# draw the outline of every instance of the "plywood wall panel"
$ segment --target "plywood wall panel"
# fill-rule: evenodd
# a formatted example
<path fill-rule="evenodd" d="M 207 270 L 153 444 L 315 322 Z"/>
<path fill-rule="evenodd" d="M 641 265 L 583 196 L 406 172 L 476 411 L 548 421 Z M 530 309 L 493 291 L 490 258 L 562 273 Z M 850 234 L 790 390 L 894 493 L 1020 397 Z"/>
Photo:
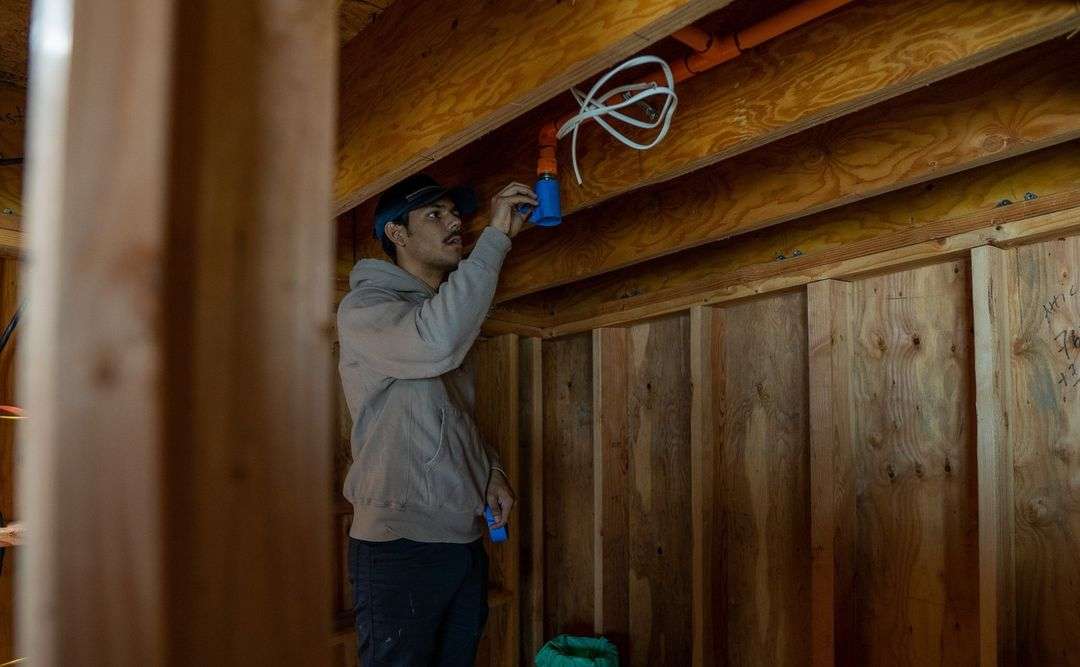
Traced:
<path fill-rule="evenodd" d="M 497 451 L 502 464 L 514 486 L 519 479 L 518 418 L 519 413 L 518 384 L 518 337 L 512 333 L 493 338 L 478 340 L 472 351 L 467 364 L 474 369 L 477 401 L 475 407 L 477 425 L 483 440 Z M 491 609 L 490 624 L 498 629 L 497 633 L 490 626 L 486 632 L 492 655 L 492 665 L 516 666 L 519 662 L 520 551 L 522 534 L 516 520 L 520 513 L 511 515 L 510 537 L 506 542 L 497 544 L 485 540 L 490 564 L 490 586 L 504 602 Z"/>
<path fill-rule="evenodd" d="M 1016 251 L 1016 289 L 1020 317 L 1013 332 L 1012 359 L 1015 404 L 1009 406 L 1013 443 L 1015 534 L 1016 635 L 1018 659 L 1021 664 L 1077 664 L 1080 660 L 1080 237 L 1020 247 Z"/>
<path fill-rule="evenodd" d="M 543 418 L 544 532 L 544 635 L 547 640 L 558 633 L 590 634 L 593 626 L 593 484 L 591 338 L 588 333 L 544 342 L 542 353 L 542 382 L 545 405 Z"/>
<path fill-rule="evenodd" d="M 691 589 L 690 421 L 689 316 L 685 314 L 630 327 L 627 334 L 629 473 L 629 571 L 630 665 L 686 665 L 691 661 Z"/>
<path fill-rule="evenodd" d="M 4 557 L 2 573 L 0 577 L 0 663 L 16 658 L 14 635 L 15 597 L 14 593 L 17 574 L 17 562 L 21 548 L 8 548 Z M 19 509 L 16 505 L 15 481 L 17 456 L 15 435 L 18 421 L 0 419 L 0 510 L 8 522 L 20 519 Z M 19 279 L 21 263 L 13 259 L 1 259 L 0 264 L 0 331 L 8 322 L 20 304 Z M 18 336 L 17 330 L 0 356 L 0 404 L 19 405 L 15 387 L 15 365 Z"/>
<path fill-rule="evenodd" d="M 852 395 L 858 523 L 856 579 L 857 643 L 860 664 L 883 665 L 974 664 L 978 658 L 977 557 L 971 308 L 967 262 L 956 261 L 870 278 L 854 283 L 852 308 L 853 326 Z"/>
<path fill-rule="evenodd" d="M 719 445 L 716 490 L 721 524 L 722 584 L 725 593 L 720 632 L 726 635 L 726 662 L 735 665 L 803 665 L 810 654 L 810 478 L 807 382 L 807 323 L 805 294 L 801 291 L 775 295 L 723 308 L 721 329 L 724 377 L 716 379 L 723 387 L 715 396 Z"/>

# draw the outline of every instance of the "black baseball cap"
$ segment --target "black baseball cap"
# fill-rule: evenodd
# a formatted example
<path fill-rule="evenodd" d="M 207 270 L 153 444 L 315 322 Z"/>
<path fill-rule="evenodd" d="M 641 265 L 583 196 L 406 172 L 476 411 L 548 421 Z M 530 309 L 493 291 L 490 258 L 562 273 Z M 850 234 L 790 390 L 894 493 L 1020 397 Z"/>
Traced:
<path fill-rule="evenodd" d="M 444 187 L 433 178 L 425 174 L 416 174 L 393 186 L 381 194 L 377 203 L 374 217 L 373 236 L 380 241 L 384 238 L 386 225 L 411 211 L 447 197 L 453 201 L 460 215 L 470 215 L 477 210 L 477 198 L 474 190 L 466 186 Z"/>

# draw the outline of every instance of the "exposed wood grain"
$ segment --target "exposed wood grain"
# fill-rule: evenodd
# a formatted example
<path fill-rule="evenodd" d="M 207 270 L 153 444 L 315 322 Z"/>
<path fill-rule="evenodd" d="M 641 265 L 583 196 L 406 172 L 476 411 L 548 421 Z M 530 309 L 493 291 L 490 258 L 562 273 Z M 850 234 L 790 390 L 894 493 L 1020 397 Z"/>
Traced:
<path fill-rule="evenodd" d="M 26 90 L 10 84 L 0 82 L 0 158 L 16 158 L 25 156 L 24 145 L 24 137 L 26 129 Z M 23 166 L 19 165 L 0 166 L 0 213 L 18 216 L 22 214 L 22 198 Z"/>
<path fill-rule="evenodd" d="M 826 280 L 808 284 L 807 292 L 809 374 L 810 494 L 812 567 L 811 578 L 811 662 L 816 667 L 858 664 L 853 652 L 856 633 L 855 584 L 856 495 L 855 449 L 850 381 L 853 350 L 851 323 L 851 283 Z"/>
<path fill-rule="evenodd" d="M 522 541 L 521 557 L 522 591 L 521 626 L 522 630 L 521 655 L 525 658 L 535 655 L 544 642 L 544 583 L 545 579 L 544 560 L 544 483 L 543 430 L 544 406 L 542 368 L 542 341 L 538 338 L 521 338 L 519 349 L 519 397 L 520 401 L 519 440 L 521 444 L 522 473 L 518 487 Z"/>
<path fill-rule="evenodd" d="M 25 457 L 24 478 L 34 482 L 19 488 L 21 514 L 33 539 L 20 549 L 21 585 L 17 614 L 20 650 L 42 664 L 152 666 L 165 664 L 165 582 L 162 506 L 166 485 L 160 474 L 164 451 L 159 431 L 165 413 L 159 397 L 165 344 L 159 331 L 161 263 L 166 229 L 164 147 L 167 142 L 166 99 L 169 53 L 165 47 L 172 23 L 169 1 L 127 2 L 98 2 L 92 14 L 81 4 L 69 22 L 60 4 L 42 4 L 37 20 L 52 33 L 52 45 L 71 39 L 71 52 L 36 48 L 33 131 L 37 162 L 28 165 L 27 213 L 37 257 L 26 279 L 36 287 L 26 315 L 21 372 L 30 419 L 15 443 Z M 127 40 L 110 39 L 110 24 L 125 25 L 132 33 Z M 111 152 L 110 169 L 100 169 L 98 148 Z M 141 188 L 126 187 L 131 174 L 140 175 Z M 126 110 L 118 103 L 135 98 L 141 103 Z M 110 66 L 137 53 L 125 68 Z M 61 329 L 80 332 L 78 336 L 62 336 Z M 138 131 L 139 142 L 124 141 Z"/>
<path fill-rule="evenodd" d="M 1019 318 L 1009 337 L 1015 400 L 1008 410 L 1012 434 L 1014 486 L 1017 644 L 1018 664 L 1073 664 L 1080 655 L 1080 570 L 1076 567 L 1080 554 L 1080 505 L 1077 501 L 1077 469 L 1080 453 L 1080 322 L 1080 238 L 1074 237 L 1016 248 L 1015 297 L 1019 306 Z"/>
<path fill-rule="evenodd" d="M 593 0 L 589 2 L 550 2 L 501 5 L 496 12 L 483 0 L 397 0 L 369 30 L 342 50 L 339 133 L 339 162 L 334 199 L 336 212 L 345 211 L 408 175 L 593 74 L 727 3 L 731 0 Z"/>
<path fill-rule="evenodd" d="M 470 363 L 475 367 L 476 387 L 475 415 L 482 438 L 498 451 L 500 459 L 515 489 L 519 484 L 521 468 L 518 443 L 519 431 L 519 355 L 518 337 L 512 333 L 495 338 L 478 340 L 471 354 Z M 511 519 L 509 538 L 504 544 L 486 544 L 490 558 L 490 586 L 508 593 L 506 601 L 493 615 L 498 615 L 501 632 L 488 632 L 493 660 L 490 664 L 516 667 L 519 663 L 521 585 L 520 553 L 524 524 L 516 525 L 520 512 L 515 512 Z"/>
<path fill-rule="evenodd" d="M 502 273 L 496 300 L 500 302 L 549 287 L 581 279 L 741 233 L 764 227 L 1080 137 L 1080 86 L 1076 85 L 1074 62 L 1080 59 L 1080 42 L 1057 41 L 952 79 L 791 137 L 646 192 L 629 195 L 569 218 L 556 230 L 540 229 L 521 234 Z"/>
<path fill-rule="evenodd" d="M 628 397 L 627 403 L 629 450 L 629 577 L 628 588 L 630 640 L 627 665 L 687 665 L 691 659 L 691 569 L 690 418 L 689 317 L 681 315 L 630 327 L 627 338 Z"/>
<path fill-rule="evenodd" d="M 27 66 L 29 46 L 29 38 L 30 0 L 4 0 L 0 5 L 0 82 L 25 87 L 27 82 Z"/>
<path fill-rule="evenodd" d="M 564 214 L 580 211 L 635 189 L 694 171 L 826 121 L 858 110 L 964 71 L 1076 28 L 1078 14 L 1067 0 L 1024 4 L 1003 0 L 899 0 L 876 0 L 854 3 L 677 86 L 679 104 L 670 135 L 648 152 L 633 152 L 590 123 L 582 129 L 577 150 L 585 184 L 578 187 L 570 168 L 569 140 L 562 142 L 559 158 L 564 174 L 561 197 Z M 562 95 L 433 167 L 436 171 L 473 182 L 486 199 L 511 178 L 530 182 L 534 177 L 536 129 L 545 122 L 575 109 L 571 96 Z M 766 10 L 744 20 L 758 20 L 777 10 L 762 2 L 735 4 L 716 18 L 746 14 L 747 5 Z M 737 22 L 720 28 L 745 27 Z"/>
<path fill-rule="evenodd" d="M 19 613 L 20 648 L 37 664 L 98 665 L 326 664 L 330 656 L 330 421 L 328 320 L 332 269 L 331 229 L 327 224 L 299 225 L 297 219 L 328 220 L 332 169 L 334 40 L 332 0 L 254 1 L 101 0 L 93 3 L 41 3 L 36 7 L 32 81 L 26 217 L 33 257 L 22 366 L 31 418 L 19 436 L 30 484 L 19 490 L 28 530 Z"/>
<path fill-rule="evenodd" d="M 344 44 L 364 30 L 391 4 L 393 0 L 338 0 L 338 25 L 339 41 Z"/>
<path fill-rule="evenodd" d="M 630 576 L 629 551 L 629 479 L 630 441 L 627 405 L 629 399 L 628 342 L 626 329 L 597 329 L 592 332 L 594 516 L 594 632 L 614 642 L 622 655 L 627 655 L 631 634 L 638 629 L 630 626 L 628 581 Z"/>
<path fill-rule="evenodd" d="M 804 665 L 810 651 L 810 462 L 807 405 L 807 354 L 806 297 L 801 291 L 769 296 L 722 308 L 724 372 L 719 435 L 717 489 L 722 528 L 722 572 L 725 601 L 722 631 L 726 633 L 726 665 Z"/>
<path fill-rule="evenodd" d="M 1016 665 L 1016 604 L 1014 546 L 1015 529 L 1013 490 L 1013 435 L 1009 424 L 1018 424 L 1018 415 L 1008 413 L 1016 405 L 1011 361 L 1013 333 L 1018 319 L 1015 252 L 982 245 L 971 252 L 975 362 L 979 520 L 980 665 Z"/>
<path fill-rule="evenodd" d="M 1072 142 L 841 208 L 665 258 L 516 301 L 498 308 L 496 317 L 510 317 L 517 314 L 543 327 L 545 318 L 556 331 L 629 321 L 663 311 L 664 307 L 684 308 L 715 292 L 754 294 L 763 283 L 785 274 L 809 274 L 812 267 L 884 253 L 988 227 L 992 237 L 1003 238 L 993 227 L 1026 217 L 1070 207 L 1080 190 L 1080 144 Z M 1033 201 L 1022 201 L 1028 192 L 1039 197 Z M 1017 203 L 997 208 L 1004 198 Z"/>
<path fill-rule="evenodd" d="M 19 573 L 19 549 L 9 548 L 4 555 L 2 575 L 0 575 L 0 663 L 15 659 L 15 583 Z M 20 519 L 15 485 L 16 469 L 15 435 L 18 421 L 0 419 L 0 510 L 7 522 Z M 12 259 L 1 259 L 0 264 L 0 327 L 6 326 L 20 304 L 19 276 L 22 263 Z M 16 334 L 10 339 L 0 358 L 0 405 L 18 405 L 15 378 L 15 364 L 19 337 L 17 329 Z"/>
<path fill-rule="evenodd" d="M 723 630 L 723 610 L 725 596 L 721 578 L 715 575 L 722 571 L 721 540 L 717 529 L 715 483 L 717 468 L 718 425 L 722 423 L 725 403 L 724 384 L 726 380 L 723 321 L 722 314 L 714 308 L 695 307 L 690 310 L 691 430 L 691 458 L 692 574 L 691 594 L 692 616 L 692 664 L 699 667 L 716 664 L 716 655 L 726 655 L 726 634 Z M 722 631 L 715 632 L 718 624 Z"/>
<path fill-rule="evenodd" d="M 851 366 L 853 437 L 856 447 L 856 506 L 858 515 L 855 601 L 859 622 L 854 640 L 858 664 L 975 664 L 979 654 L 978 583 L 972 568 L 978 557 L 971 303 L 966 259 L 854 281 L 851 308 L 854 355 Z"/>
<path fill-rule="evenodd" d="M 542 349 L 544 412 L 543 419 L 544 515 L 544 637 L 549 638 L 561 633 L 591 634 L 594 620 L 594 557 L 592 407 L 592 355 L 590 334 L 579 335 L 545 342 Z"/>

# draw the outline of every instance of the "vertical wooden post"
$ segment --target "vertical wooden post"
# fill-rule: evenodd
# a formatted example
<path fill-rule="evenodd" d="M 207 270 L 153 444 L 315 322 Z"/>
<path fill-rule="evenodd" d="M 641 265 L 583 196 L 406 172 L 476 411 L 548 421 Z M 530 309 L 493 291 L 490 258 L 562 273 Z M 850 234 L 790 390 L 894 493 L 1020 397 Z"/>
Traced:
<path fill-rule="evenodd" d="M 1013 404 L 1012 353 L 1011 344 L 1019 306 L 1013 286 L 1016 280 L 1014 251 L 982 246 L 972 250 L 972 294 L 975 349 L 979 534 L 980 663 L 985 666 L 1016 664 L 1016 628 L 1014 546 L 1013 462 L 1009 412 Z"/>
<path fill-rule="evenodd" d="M 851 284 L 843 282 L 827 280 L 809 284 L 807 292 L 811 453 L 811 469 L 812 619 L 812 664 L 816 667 L 851 664 L 850 650 L 855 638 L 854 580 L 856 523 L 854 449 L 849 379 L 853 349 L 850 312 Z"/>
<path fill-rule="evenodd" d="M 628 589 L 629 567 L 628 471 L 629 467 L 628 405 L 628 354 L 627 331 L 621 328 L 602 328 L 593 330 L 594 561 L 594 632 L 608 636 L 619 647 L 621 655 L 626 655 L 630 630 Z"/>
<path fill-rule="evenodd" d="M 724 380 L 723 357 L 721 346 L 722 324 L 718 309 L 696 305 L 690 312 L 690 361 L 692 388 L 691 423 L 691 496 L 692 518 L 692 665 L 704 667 L 722 662 L 715 654 L 714 645 L 717 622 L 714 618 L 714 600 L 716 596 L 713 563 L 715 559 L 715 513 L 714 481 L 716 474 L 717 423 L 715 418 L 716 394 L 721 394 Z"/>
<path fill-rule="evenodd" d="M 518 485 L 520 480 L 519 427 L 519 340 L 516 334 L 510 333 L 479 341 L 473 349 L 471 362 L 476 367 L 476 416 L 479 429 L 484 440 L 497 450 L 502 464 L 513 484 Z M 519 664 L 521 584 L 520 551 L 524 536 L 521 531 L 512 528 L 508 542 L 500 545 L 489 545 L 491 592 L 490 600 L 491 614 L 487 633 L 493 663 L 515 667 Z"/>
<path fill-rule="evenodd" d="M 27 219 L 32 257 L 24 373 L 30 418 L 20 444 L 28 459 L 21 487 L 29 544 L 20 593 L 20 649 L 37 665 L 94 666 L 326 664 L 329 636 L 329 349 L 331 254 L 330 182 L 333 168 L 333 105 L 336 49 L 332 0 L 213 2 L 209 0 L 44 0 L 34 5 Z"/>
<path fill-rule="evenodd" d="M 542 365 L 542 341 L 538 338 L 525 338 L 520 341 L 520 385 L 519 394 L 521 402 L 520 439 L 528 453 L 527 470 L 527 485 L 523 490 L 525 495 L 523 507 L 527 516 L 527 538 L 524 545 L 528 552 L 522 555 L 526 560 L 523 583 L 522 626 L 522 657 L 534 656 L 543 643 L 544 591 L 544 563 L 543 398 Z"/>

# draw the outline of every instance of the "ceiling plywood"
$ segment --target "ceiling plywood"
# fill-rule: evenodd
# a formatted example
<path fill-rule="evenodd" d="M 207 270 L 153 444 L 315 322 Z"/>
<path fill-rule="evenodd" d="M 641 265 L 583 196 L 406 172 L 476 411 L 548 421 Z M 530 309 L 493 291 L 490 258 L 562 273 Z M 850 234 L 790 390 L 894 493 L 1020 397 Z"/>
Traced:
<path fill-rule="evenodd" d="M 367 27 L 382 11 L 392 4 L 393 0 L 339 0 L 339 28 L 340 42 L 343 44 Z"/>
<path fill-rule="evenodd" d="M 28 42 L 28 30 L 31 4 L 30 0 L 0 0 L 0 82 L 5 82 L 25 87 L 27 82 Z M 339 0 L 339 30 L 340 40 L 343 44 L 369 25 L 394 0 Z"/>
<path fill-rule="evenodd" d="M 25 87 L 27 74 L 28 32 L 30 0 L 0 0 L 0 81 L 11 83 Z"/>

